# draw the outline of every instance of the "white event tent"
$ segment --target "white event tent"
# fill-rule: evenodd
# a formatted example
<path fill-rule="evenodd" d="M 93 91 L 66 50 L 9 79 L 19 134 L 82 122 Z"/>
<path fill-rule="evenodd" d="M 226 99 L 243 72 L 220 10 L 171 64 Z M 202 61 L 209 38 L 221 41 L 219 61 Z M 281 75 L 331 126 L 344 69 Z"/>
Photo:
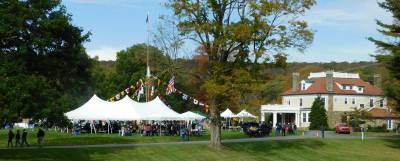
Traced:
<path fill-rule="evenodd" d="M 235 115 L 228 107 L 225 111 L 220 114 L 221 117 L 226 118 L 232 118 L 237 116 Z"/>
<path fill-rule="evenodd" d="M 142 103 L 140 102 L 134 102 L 134 109 L 138 112 L 141 117 L 139 120 L 187 120 L 189 119 L 182 118 L 179 113 L 178 113 L 171 109 L 162 102 L 159 97 L 157 97 L 151 101 Z"/>
<path fill-rule="evenodd" d="M 255 118 L 257 117 L 248 112 L 244 109 L 243 110 L 239 112 L 236 116 L 240 118 Z"/>
<path fill-rule="evenodd" d="M 109 116 L 107 116 L 108 112 L 108 108 L 113 104 L 110 102 L 108 102 L 101 99 L 96 95 L 93 95 L 90 100 L 78 108 L 69 112 L 68 111 L 65 115 L 71 120 L 110 120 Z"/>
<path fill-rule="evenodd" d="M 189 111 L 186 112 L 179 115 L 181 116 L 181 117 L 185 119 L 194 120 L 201 120 L 207 118 L 199 114 Z"/>
<path fill-rule="evenodd" d="M 101 99 L 94 94 L 90 100 L 80 107 L 65 114 L 70 120 L 119 120 L 123 121 L 130 120 L 192 120 L 192 118 L 186 118 L 182 116 L 178 113 L 174 111 L 167 106 L 157 97 L 151 101 L 142 103 L 133 100 L 127 96 L 120 100 L 115 102 L 111 102 L 105 101 Z"/>

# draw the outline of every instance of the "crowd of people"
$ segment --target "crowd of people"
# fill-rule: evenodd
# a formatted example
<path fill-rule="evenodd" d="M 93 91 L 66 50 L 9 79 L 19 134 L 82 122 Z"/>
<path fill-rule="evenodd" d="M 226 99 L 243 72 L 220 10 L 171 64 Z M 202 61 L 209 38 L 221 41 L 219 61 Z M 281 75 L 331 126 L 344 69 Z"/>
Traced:
<path fill-rule="evenodd" d="M 7 147 L 16 147 L 20 146 L 21 147 L 25 146 L 29 147 L 28 140 L 27 141 L 28 135 L 28 131 L 25 129 L 24 128 L 21 135 L 19 128 L 16 132 L 16 134 L 15 135 L 12 129 L 9 129 L 8 136 L 8 140 Z M 43 139 L 45 135 L 44 131 L 41 129 L 39 129 L 37 134 L 38 144 L 40 146 L 42 146 Z M 15 137 L 15 144 L 13 144 L 13 141 Z"/>
<path fill-rule="evenodd" d="M 286 124 L 277 123 L 276 127 L 275 128 L 275 135 L 277 136 L 282 135 L 280 136 L 292 135 L 296 135 L 297 133 L 297 126 L 293 123 L 284 123 Z"/>

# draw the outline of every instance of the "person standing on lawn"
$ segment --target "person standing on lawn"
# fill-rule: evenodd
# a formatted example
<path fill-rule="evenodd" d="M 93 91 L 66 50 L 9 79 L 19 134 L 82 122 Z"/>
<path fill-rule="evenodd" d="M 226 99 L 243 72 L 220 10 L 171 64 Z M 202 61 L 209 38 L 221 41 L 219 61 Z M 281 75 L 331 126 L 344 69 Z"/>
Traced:
<path fill-rule="evenodd" d="M 17 130 L 16 137 L 15 135 L 16 143 L 15 145 L 16 147 L 22 144 L 20 142 L 21 135 L 20 134 L 20 130 Z"/>
<path fill-rule="evenodd" d="M 40 127 L 37 135 L 38 141 L 39 146 L 41 147 L 42 145 L 43 139 L 45 135 L 44 131 L 43 131 Z"/>
<path fill-rule="evenodd" d="M 22 139 L 21 146 L 25 145 L 24 144 L 29 147 L 29 144 L 27 142 L 27 134 L 28 134 L 26 130 L 24 128 L 22 135 Z"/>
<path fill-rule="evenodd" d="M 12 141 L 14 137 L 14 134 L 10 128 L 8 135 L 8 147 L 10 147 L 10 143 L 12 148 L 13 146 L 13 142 Z"/>

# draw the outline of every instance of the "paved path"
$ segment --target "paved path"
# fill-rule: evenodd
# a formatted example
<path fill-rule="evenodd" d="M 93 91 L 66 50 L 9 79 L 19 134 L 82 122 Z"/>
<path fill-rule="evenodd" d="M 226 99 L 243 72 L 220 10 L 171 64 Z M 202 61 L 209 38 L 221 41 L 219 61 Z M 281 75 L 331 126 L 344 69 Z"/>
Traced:
<path fill-rule="evenodd" d="M 86 148 L 104 148 L 127 147 L 136 147 L 147 146 L 170 145 L 174 145 L 197 144 L 209 144 L 209 141 L 183 141 L 179 142 L 170 142 L 150 143 L 146 143 L 124 144 L 107 144 L 85 145 L 72 145 L 50 146 L 43 146 L 42 149 L 53 149 Z M 310 136 L 277 136 L 275 137 L 252 138 L 230 139 L 222 140 L 222 143 L 235 143 L 252 142 L 267 141 L 290 140 L 316 139 L 320 137 Z M 335 135 L 331 136 L 327 136 L 326 139 L 361 139 L 360 136 L 340 135 Z M 37 149 L 40 147 L 36 146 L 31 146 L 33 147 L 29 147 L 7 148 L 0 148 L 0 150 L 9 150 L 32 149 Z M 398 139 L 396 138 L 374 137 L 365 137 L 365 139 Z"/>

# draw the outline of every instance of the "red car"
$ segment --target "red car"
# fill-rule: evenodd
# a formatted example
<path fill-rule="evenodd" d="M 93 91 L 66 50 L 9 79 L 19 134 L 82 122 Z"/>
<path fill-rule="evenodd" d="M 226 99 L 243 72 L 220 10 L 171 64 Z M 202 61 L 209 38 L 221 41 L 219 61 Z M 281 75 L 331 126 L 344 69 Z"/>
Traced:
<path fill-rule="evenodd" d="M 342 133 L 346 134 L 350 134 L 350 126 L 346 125 L 348 124 L 341 123 L 339 124 L 337 124 L 336 127 L 336 133 L 340 134 Z"/>

